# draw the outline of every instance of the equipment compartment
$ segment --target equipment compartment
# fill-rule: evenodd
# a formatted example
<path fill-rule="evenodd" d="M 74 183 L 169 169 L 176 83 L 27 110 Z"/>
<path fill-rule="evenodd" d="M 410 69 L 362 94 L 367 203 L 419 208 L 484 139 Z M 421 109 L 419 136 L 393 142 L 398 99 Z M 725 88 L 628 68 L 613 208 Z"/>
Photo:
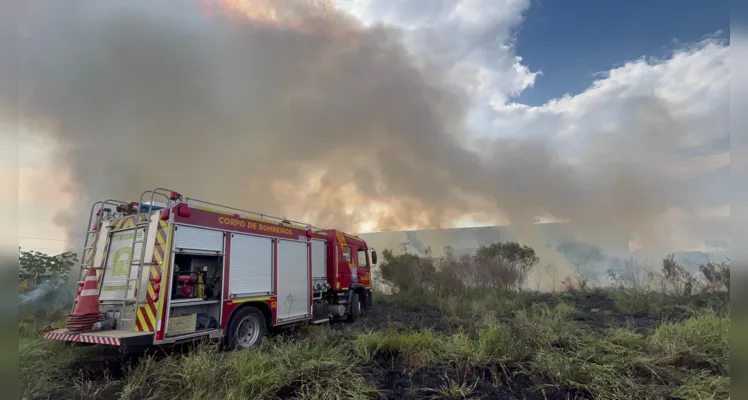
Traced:
<path fill-rule="evenodd" d="M 196 254 L 192 252 L 175 252 L 172 273 L 169 311 L 165 336 L 168 338 L 178 336 L 218 330 L 221 318 L 221 301 L 223 282 L 224 259 L 223 255 L 214 255 Z"/>
<path fill-rule="evenodd" d="M 178 303 L 170 307 L 170 313 L 166 330 L 166 337 L 169 338 L 177 336 L 193 334 L 202 332 L 217 331 L 220 327 L 220 316 L 221 306 L 220 302 L 205 302 L 203 303 Z"/>
<path fill-rule="evenodd" d="M 201 301 L 220 300 L 223 286 L 223 256 L 219 255 L 208 255 L 184 253 L 175 253 L 171 290 L 171 299 L 175 301 L 180 300 L 190 300 Z"/>

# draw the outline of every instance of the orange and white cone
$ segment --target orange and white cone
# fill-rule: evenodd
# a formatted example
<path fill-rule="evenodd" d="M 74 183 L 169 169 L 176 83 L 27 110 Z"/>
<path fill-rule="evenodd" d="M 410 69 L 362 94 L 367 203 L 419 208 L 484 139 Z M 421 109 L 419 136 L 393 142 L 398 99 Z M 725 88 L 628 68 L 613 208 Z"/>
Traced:
<path fill-rule="evenodd" d="M 99 301 L 98 290 L 98 282 L 95 268 L 89 268 L 83 282 L 83 285 L 79 294 L 74 312 L 68 315 L 66 326 L 68 330 L 75 331 L 83 331 L 92 329 L 93 324 L 101 320 L 102 314 L 99 310 L 98 299 Z"/>

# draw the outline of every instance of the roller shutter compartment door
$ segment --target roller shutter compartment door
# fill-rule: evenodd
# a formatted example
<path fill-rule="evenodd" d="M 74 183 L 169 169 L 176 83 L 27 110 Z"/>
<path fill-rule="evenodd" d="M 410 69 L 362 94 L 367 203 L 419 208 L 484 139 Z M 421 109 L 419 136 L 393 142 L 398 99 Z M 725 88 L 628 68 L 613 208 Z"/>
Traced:
<path fill-rule="evenodd" d="M 278 292 L 277 299 L 277 315 L 279 322 L 285 320 L 303 316 L 308 316 L 310 312 L 309 252 L 309 243 L 304 241 L 279 240 L 277 254 L 277 288 Z"/>
<path fill-rule="evenodd" d="M 317 239 L 313 239 L 311 242 L 312 250 L 312 278 L 314 279 L 327 277 L 326 255 L 326 241 Z"/>
<path fill-rule="evenodd" d="M 224 235 L 222 231 L 213 230 L 180 225 L 175 227 L 175 248 L 179 250 L 195 250 L 200 251 L 223 252 L 224 239 Z"/>
<path fill-rule="evenodd" d="M 257 294 L 273 294 L 273 239 L 264 237 L 240 234 L 232 234 L 230 250 L 229 295 L 243 296 Z"/>

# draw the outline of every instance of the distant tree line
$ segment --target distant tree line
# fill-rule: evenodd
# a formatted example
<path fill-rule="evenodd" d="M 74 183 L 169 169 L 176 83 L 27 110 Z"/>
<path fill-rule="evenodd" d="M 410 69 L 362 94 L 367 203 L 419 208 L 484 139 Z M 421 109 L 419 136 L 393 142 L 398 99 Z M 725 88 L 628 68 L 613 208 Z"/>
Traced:
<path fill-rule="evenodd" d="M 399 254 L 387 248 L 382 251 L 382 261 L 379 266 L 381 282 L 396 290 L 410 292 L 425 291 L 445 293 L 458 293 L 474 288 L 485 288 L 503 291 L 517 291 L 522 289 L 531 271 L 539 264 L 540 260 L 533 248 L 516 242 L 502 242 L 480 246 L 474 254 L 455 255 L 453 249 L 447 246 L 442 257 L 433 257 L 431 248 L 426 249 L 424 257 L 409 252 L 406 242 L 400 244 Z M 656 291 L 675 296 L 685 297 L 704 292 L 730 292 L 730 261 L 710 262 L 700 264 L 698 270 L 701 276 L 688 271 L 685 266 L 676 261 L 673 253 L 662 259 L 660 272 L 648 270 L 631 261 L 624 272 L 608 272 L 615 288 L 645 292 Z M 586 291 L 593 289 L 589 286 L 589 276 L 577 268 L 573 275 L 563 280 L 565 290 Z M 604 268 L 602 260 L 599 267 Z"/>
<path fill-rule="evenodd" d="M 66 279 L 73 266 L 77 263 L 78 259 L 77 254 L 72 252 L 66 252 L 55 255 L 51 255 L 41 252 L 33 250 L 24 250 L 19 248 L 19 258 L 18 281 L 22 289 L 42 283 L 45 277 L 53 278 Z"/>
<path fill-rule="evenodd" d="M 384 283 L 403 291 L 436 291 L 448 293 L 460 292 L 473 288 L 488 288 L 507 291 L 520 289 L 527 279 L 528 274 L 539 262 L 539 258 L 532 247 L 512 242 L 499 242 L 487 246 L 481 245 L 474 255 L 464 254 L 457 257 L 451 247 L 444 248 L 445 256 L 437 258 L 431 255 L 431 249 L 427 250 L 424 257 L 407 252 L 407 246 L 402 245 L 400 254 L 395 254 L 390 248 L 382 251 L 383 262 L 380 264 L 381 278 Z"/>

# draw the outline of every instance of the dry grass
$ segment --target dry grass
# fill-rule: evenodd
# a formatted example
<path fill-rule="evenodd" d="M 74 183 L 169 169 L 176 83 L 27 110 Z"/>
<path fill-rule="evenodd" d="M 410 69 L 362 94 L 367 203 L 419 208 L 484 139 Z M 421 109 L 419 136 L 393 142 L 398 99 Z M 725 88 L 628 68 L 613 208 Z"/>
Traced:
<path fill-rule="evenodd" d="M 152 358 L 141 361 L 138 367 L 126 377 L 122 393 L 122 399 L 197 399 L 210 398 L 243 399 L 283 398 L 294 397 L 301 399 L 358 399 L 369 398 L 377 393 L 375 388 L 355 371 L 361 359 L 351 356 L 350 346 L 336 345 L 328 335 L 316 333 L 303 340 L 289 340 L 277 339 L 268 341 L 262 348 L 239 352 L 221 353 L 216 346 L 205 345 L 184 355 L 168 357 L 159 361 Z"/>
<path fill-rule="evenodd" d="M 729 397 L 730 377 L 729 310 L 711 311 L 712 303 L 700 300 L 674 304 L 675 298 L 645 292 L 617 291 L 610 302 L 626 314 L 664 315 L 664 310 L 688 310 L 686 319 L 665 321 L 643 333 L 624 326 L 604 328 L 577 321 L 583 312 L 575 306 L 576 298 L 478 288 L 447 290 L 451 282 L 432 281 L 432 290 L 415 285 L 389 297 L 379 296 L 376 302 L 404 310 L 427 307 L 440 311 L 445 318 L 465 322 L 451 330 L 434 331 L 427 325 L 408 330 L 378 326 L 366 330 L 354 327 L 341 332 L 311 326 L 298 338 L 278 336 L 268 339 L 260 349 L 226 353 L 207 343 L 185 354 L 144 357 L 131 369 L 124 368 L 118 377 L 107 376 L 97 348 L 75 348 L 39 339 L 39 330 L 46 322 L 40 312 L 27 314 L 20 328 L 20 385 L 23 399 L 62 398 L 189 399 L 219 398 L 232 399 L 351 399 L 400 398 L 476 399 L 489 394 L 504 398 L 534 398 L 657 399 L 661 398 L 716 399 Z M 57 319 L 61 313 L 50 313 L 48 318 Z"/>

